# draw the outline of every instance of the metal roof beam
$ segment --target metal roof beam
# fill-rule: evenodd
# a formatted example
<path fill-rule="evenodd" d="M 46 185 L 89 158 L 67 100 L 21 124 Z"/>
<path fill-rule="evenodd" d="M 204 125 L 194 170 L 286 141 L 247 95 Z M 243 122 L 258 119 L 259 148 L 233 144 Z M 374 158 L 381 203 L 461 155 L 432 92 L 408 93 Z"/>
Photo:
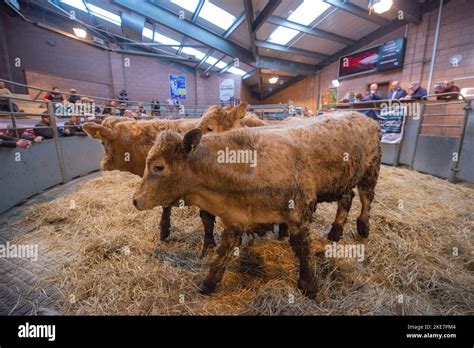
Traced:
<path fill-rule="evenodd" d="M 148 2 L 137 0 L 114 0 L 113 2 L 121 7 L 140 14 L 151 20 L 159 23 L 192 39 L 207 45 L 217 50 L 230 56 L 239 58 L 243 62 L 249 64 L 253 64 L 252 52 L 234 43 L 227 41 L 222 37 L 203 28 L 185 19 L 181 20 L 174 13 L 154 5 Z"/>
<path fill-rule="evenodd" d="M 247 24 L 249 35 L 251 46 L 251 51 L 254 59 L 256 59 L 257 53 L 257 51 L 255 43 L 256 39 L 256 35 L 254 31 L 252 30 L 252 26 L 254 21 L 254 17 L 253 10 L 252 0 L 243 0 L 244 4 L 245 11 Z"/>
<path fill-rule="evenodd" d="M 316 71 L 316 67 L 313 65 L 301 63 L 293 61 L 276 58 L 272 57 L 262 56 L 259 55 L 255 64 L 255 67 L 260 68 L 265 68 L 269 69 L 287 71 L 292 72 L 303 75 L 313 75 Z"/>
<path fill-rule="evenodd" d="M 252 25 L 252 30 L 253 32 L 257 32 L 258 30 L 268 18 L 275 11 L 277 7 L 281 4 L 282 0 L 269 0 L 269 1 L 262 11 L 260 12 L 255 20 Z"/>
<path fill-rule="evenodd" d="M 315 52 L 306 50 L 292 47 L 289 47 L 265 41 L 259 40 L 256 41 L 256 46 L 273 50 L 281 52 L 299 55 L 323 60 L 328 58 L 331 56 Z"/>
<path fill-rule="evenodd" d="M 374 23 L 380 26 L 388 25 L 389 20 L 375 13 L 369 14 L 368 8 L 366 9 L 360 7 L 350 3 L 343 0 L 324 0 L 324 2 L 361 18 Z"/>

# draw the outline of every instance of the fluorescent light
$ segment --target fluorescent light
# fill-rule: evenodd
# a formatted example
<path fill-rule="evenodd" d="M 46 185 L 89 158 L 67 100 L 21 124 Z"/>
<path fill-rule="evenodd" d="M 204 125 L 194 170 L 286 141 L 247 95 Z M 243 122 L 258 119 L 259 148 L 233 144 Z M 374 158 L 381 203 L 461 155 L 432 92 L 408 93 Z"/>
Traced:
<path fill-rule="evenodd" d="M 311 23 L 331 6 L 321 0 L 305 0 L 299 7 L 288 16 L 288 20 L 304 25 L 308 25 Z M 292 29 L 280 26 L 278 26 L 272 33 L 269 38 L 268 41 L 279 44 L 285 45 L 297 35 L 299 31 Z"/>
<path fill-rule="evenodd" d="M 277 82 L 279 78 L 278 76 L 274 76 L 268 79 L 269 83 L 273 84 L 277 83 Z"/>
<path fill-rule="evenodd" d="M 199 17 L 200 17 L 221 28 L 226 30 L 235 22 L 236 18 L 235 16 L 206 0 L 200 12 Z"/>
<path fill-rule="evenodd" d="M 339 87 L 340 85 L 340 84 L 339 80 L 335 79 L 331 81 L 333 87 Z"/>
<path fill-rule="evenodd" d="M 286 44 L 292 39 L 299 33 L 299 31 L 292 29 L 280 26 L 273 31 L 268 40 L 269 41 L 277 44 L 284 45 Z"/>
<path fill-rule="evenodd" d="M 76 36 L 80 38 L 84 38 L 83 39 L 87 37 L 87 33 L 84 29 L 80 28 L 73 28 L 73 30 Z"/>
<path fill-rule="evenodd" d="M 192 13 L 194 13 L 197 7 L 199 0 L 171 0 L 171 2 L 183 8 Z"/>
<path fill-rule="evenodd" d="M 378 14 L 381 14 L 390 10 L 393 4 L 393 0 L 380 0 L 372 5 L 372 10 Z"/>
<path fill-rule="evenodd" d="M 182 52 L 191 56 L 195 56 L 198 59 L 203 59 L 205 55 L 206 54 L 202 52 L 191 47 L 183 47 Z"/>

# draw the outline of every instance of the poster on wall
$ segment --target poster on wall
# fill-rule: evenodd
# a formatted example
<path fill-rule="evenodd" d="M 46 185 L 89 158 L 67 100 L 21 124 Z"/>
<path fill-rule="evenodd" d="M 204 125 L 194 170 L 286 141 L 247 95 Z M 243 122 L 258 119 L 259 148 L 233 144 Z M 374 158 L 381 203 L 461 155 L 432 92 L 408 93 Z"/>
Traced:
<path fill-rule="evenodd" d="M 381 143 L 397 144 L 401 142 L 403 136 L 406 108 L 396 105 L 394 106 L 386 107 L 381 109 L 378 117 L 378 121 L 380 128 L 382 132 L 382 136 Z"/>
<path fill-rule="evenodd" d="M 177 75 L 169 74 L 170 95 L 173 100 L 176 99 L 186 100 L 187 91 L 186 90 L 186 77 L 183 75 Z"/>
<path fill-rule="evenodd" d="M 232 79 L 226 79 L 221 81 L 220 80 L 219 89 L 220 100 L 222 103 L 229 102 L 234 96 L 234 80 Z"/>

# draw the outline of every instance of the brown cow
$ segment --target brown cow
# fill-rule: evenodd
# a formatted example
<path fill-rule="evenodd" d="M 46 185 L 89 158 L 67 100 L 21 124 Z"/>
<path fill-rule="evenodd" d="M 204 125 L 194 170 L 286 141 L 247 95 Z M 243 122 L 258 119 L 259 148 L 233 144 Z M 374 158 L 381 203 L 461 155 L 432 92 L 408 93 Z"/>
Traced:
<path fill-rule="evenodd" d="M 160 133 L 147 158 L 146 169 L 140 186 L 134 196 L 133 203 L 139 210 L 151 209 L 158 205 L 168 205 L 180 198 L 184 199 L 187 204 L 195 205 L 221 218 L 225 227 L 217 256 L 211 264 L 209 273 L 201 286 L 202 293 L 212 293 L 222 278 L 226 263 L 231 259 L 233 249 L 238 247 L 242 232 L 254 224 L 265 223 L 287 223 L 290 231 L 290 243 L 300 263 L 299 287 L 311 298 L 316 292 L 308 235 L 308 227 L 317 201 L 337 200 L 357 185 L 362 204 L 361 213 L 357 220 L 358 233 L 367 237 L 369 230 L 369 212 L 380 167 L 381 154 L 379 126 L 373 121 L 358 112 L 346 112 L 303 121 L 301 126 L 292 128 L 287 127 L 266 129 L 262 127 L 238 129 L 220 134 L 213 134 L 202 137 L 201 129 L 194 129 L 183 135 L 168 131 Z M 258 153 L 258 161 L 247 163 L 223 163 L 222 155 L 230 150 L 234 151 L 234 161 L 237 151 L 247 151 L 249 157 Z"/>
<path fill-rule="evenodd" d="M 234 108 L 227 106 L 222 108 L 218 106 L 211 107 L 204 113 L 197 126 L 203 131 L 203 134 L 211 133 L 221 133 L 228 130 L 250 126 L 285 127 L 296 127 L 301 125 L 302 120 L 294 117 L 289 117 L 282 121 L 262 121 L 247 111 L 247 103 L 243 103 Z M 353 198 L 355 194 L 352 190 L 341 197 L 338 201 L 338 207 L 335 219 L 328 235 L 328 239 L 335 242 L 339 241 L 342 237 L 344 225 L 351 207 Z M 279 224 L 279 239 L 282 239 L 288 235 L 288 227 L 284 224 Z M 254 123 L 257 119 L 260 123 Z"/>
<path fill-rule="evenodd" d="M 146 162 L 146 157 L 157 135 L 164 130 L 170 130 L 183 133 L 197 126 L 198 119 L 161 120 L 145 121 L 138 121 L 120 117 L 110 116 L 105 119 L 101 125 L 93 123 L 85 123 L 82 128 L 92 137 L 101 141 L 104 147 L 104 157 L 101 163 L 102 170 L 107 171 L 114 170 L 126 171 L 139 176 L 143 176 Z M 203 257 L 207 250 L 216 245 L 213 234 L 215 217 L 204 211 L 200 211 L 200 215 L 204 228 L 204 240 L 202 254 Z M 164 240 L 170 235 L 170 227 L 171 207 L 164 205 L 160 223 L 160 239 Z"/>

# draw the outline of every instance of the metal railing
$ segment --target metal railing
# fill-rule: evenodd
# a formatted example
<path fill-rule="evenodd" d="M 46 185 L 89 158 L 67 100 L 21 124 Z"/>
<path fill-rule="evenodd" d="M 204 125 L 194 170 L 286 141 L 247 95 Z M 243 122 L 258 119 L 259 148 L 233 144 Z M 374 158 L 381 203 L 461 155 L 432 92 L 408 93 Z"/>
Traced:
<path fill-rule="evenodd" d="M 418 144 L 420 136 L 431 136 L 428 134 L 423 134 L 421 130 L 425 127 L 430 128 L 455 128 L 459 129 L 459 135 L 455 136 L 458 140 L 456 146 L 457 159 L 461 159 L 465 135 L 471 109 L 471 100 L 467 100 L 463 95 L 458 92 L 443 93 L 428 95 L 420 100 L 412 100 L 408 99 L 396 100 L 388 100 L 366 101 L 350 103 L 340 103 L 332 105 L 332 109 L 337 110 L 341 109 L 359 111 L 363 112 L 372 111 L 376 113 L 382 110 L 383 106 L 395 104 L 402 105 L 411 104 L 415 103 L 419 104 L 419 112 L 408 116 L 412 116 L 418 120 L 413 149 L 411 155 L 410 168 L 413 170 L 417 154 Z M 463 117 L 463 121 L 459 124 L 445 123 L 424 123 L 431 117 Z M 450 112 L 427 113 L 427 109 L 435 107 L 450 106 L 456 106 L 461 105 L 463 112 Z M 451 174 L 448 179 L 452 182 L 456 182 L 456 174 L 459 170 L 460 165 L 459 161 L 452 161 Z M 398 146 L 394 162 L 393 164 L 397 167 L 404 138 L 402 138 L 401 142 Z M 447 100 L 430 100 L 430 98 L 444 97 L 442 96 L 453 96 L 457 99 Z M 321 110 L 317 113 L 325 113 L 326 111 Z"/>

